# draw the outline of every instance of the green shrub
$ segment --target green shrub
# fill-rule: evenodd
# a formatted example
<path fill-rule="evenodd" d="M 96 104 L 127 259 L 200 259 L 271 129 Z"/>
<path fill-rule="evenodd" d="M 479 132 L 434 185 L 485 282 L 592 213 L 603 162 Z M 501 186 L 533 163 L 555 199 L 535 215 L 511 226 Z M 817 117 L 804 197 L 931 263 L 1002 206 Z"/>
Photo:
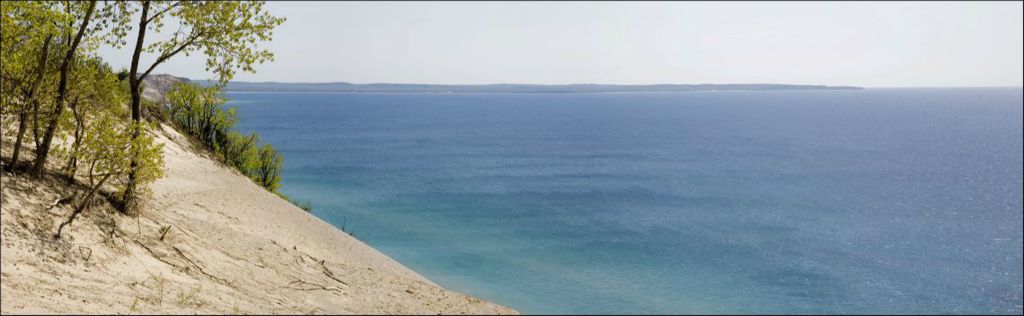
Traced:
<path fill-rule="evenodd" d="M 252 177 L 252 171 L 258 163 L 258 147 L 259 138 L 257 134 L 253 133 L 245 136 L 235 131 L 231 131 L 226 134 L 217 137 L 217 150 L 221 155 L 225 162 L 237 169 L 247 176 Z"/>
<path fill-rule="evenodd" d="M 283 157 L 275 151 L 270 144 L 264 144 L 259 151 L 257 166 L 255 170 L 254 179 L 262 186 L 274 193 L 279 188 L 280 174 L 283 163 Z"/>

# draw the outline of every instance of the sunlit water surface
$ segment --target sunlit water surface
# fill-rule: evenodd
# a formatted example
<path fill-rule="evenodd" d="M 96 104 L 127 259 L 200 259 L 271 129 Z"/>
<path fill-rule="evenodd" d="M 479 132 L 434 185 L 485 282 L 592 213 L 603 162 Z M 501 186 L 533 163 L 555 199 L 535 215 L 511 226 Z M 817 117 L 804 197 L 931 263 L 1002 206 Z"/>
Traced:
<path fill-rule="evenodd" d="M 855 91 L 649 93 L 645 94 L 370 94 L 229 92 L 240 113 L 240 130 L 258 132 L 285 155 L 282 192 L 296 199 L 312 201 L 315 216 L 354 232 L 357 237 L 442 286 L 534 313 L 1022 313 L 1022 89 L 987 89 L 874 89 Z"/>

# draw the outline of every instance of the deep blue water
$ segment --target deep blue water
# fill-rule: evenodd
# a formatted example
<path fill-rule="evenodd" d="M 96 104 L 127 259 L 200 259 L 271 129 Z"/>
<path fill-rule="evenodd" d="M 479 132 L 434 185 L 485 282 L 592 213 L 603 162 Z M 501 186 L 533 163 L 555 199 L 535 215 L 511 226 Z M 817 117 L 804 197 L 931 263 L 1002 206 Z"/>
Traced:
<path fill-rule="evenodd" d="M 258 132 L 286 156 L 281 191 L 295 199 L 312 201 L 316 216 L 355 232 L 356 236 L 440 285 L 532 313 L 1022 313 L 1022 88 L 984 89 L 872 89 L 861 91 L 713 92 L 625 94 L 416 94 L 228 93 L 241 116 L 239 129 Z"/>

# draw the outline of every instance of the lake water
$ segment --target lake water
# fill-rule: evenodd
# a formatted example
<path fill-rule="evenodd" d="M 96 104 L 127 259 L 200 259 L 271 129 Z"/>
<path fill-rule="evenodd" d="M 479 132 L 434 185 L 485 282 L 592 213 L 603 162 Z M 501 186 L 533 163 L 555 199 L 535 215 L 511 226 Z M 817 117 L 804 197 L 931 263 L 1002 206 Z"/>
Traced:
<path fill-rule="evenodd" d="M 282 193 L 312 202 L 316 216 L 353 232 L 359 238 L 440 285 L 531 313 L 1022 313 L 1022 88 L 980 88 L 976 89 L 872 89 L 860 91 L 637 93 L 607 94 L 370 94 L 229 92 L 241 116 L 239 130 L 257 132 L 285 156 Z"/>

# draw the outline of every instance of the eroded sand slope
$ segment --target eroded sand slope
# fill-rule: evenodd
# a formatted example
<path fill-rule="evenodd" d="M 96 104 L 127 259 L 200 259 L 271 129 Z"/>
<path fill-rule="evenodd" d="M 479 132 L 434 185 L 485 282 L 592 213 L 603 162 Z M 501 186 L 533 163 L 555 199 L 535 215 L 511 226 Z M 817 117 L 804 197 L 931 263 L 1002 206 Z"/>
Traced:
<path fill-rule="evenodd" d="M 158 139 L 165 144 L 166 176 L 152 185 L 146 209 L 137 217 L 118 215 L 107 206 L 93 207 L 71 225 L 64 239 L 55 242 L 52 235 L 57 225 L 71 213 L 73 204 L 48 208 L 56 199 L 70 195 L 72 189 L 53 178 L 39 181 L 3 172 L 0 283 L 2 313 L 393 313 L 408 314 L 466 313 L 477 314 L 516 313 L 511 309 L 440 288 L 377 251 L 263 189 L 241 175 L 193 149 L 185 137 L 164 125 Z M 162 241 L 160 227 L 171 226 Z"/>

